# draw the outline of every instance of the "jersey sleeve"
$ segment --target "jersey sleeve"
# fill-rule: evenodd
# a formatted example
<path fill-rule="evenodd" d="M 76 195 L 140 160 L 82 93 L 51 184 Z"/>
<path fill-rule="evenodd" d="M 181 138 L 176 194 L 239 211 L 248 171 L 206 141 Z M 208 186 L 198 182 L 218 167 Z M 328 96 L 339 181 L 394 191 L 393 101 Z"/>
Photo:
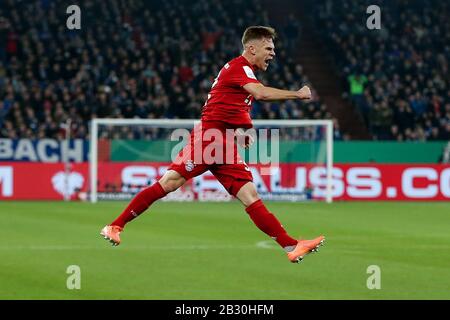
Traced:
<path fill-rule="evenodd" d="M 248 66 L 246 66 L 238 65 L 234 67 L 234 70 L 232 70 L 231 77 L 231 82 L 236 85 L 241 87 L 248 83 L 260 83 L 259 81 L 254 74 L 253 70 Z"/>

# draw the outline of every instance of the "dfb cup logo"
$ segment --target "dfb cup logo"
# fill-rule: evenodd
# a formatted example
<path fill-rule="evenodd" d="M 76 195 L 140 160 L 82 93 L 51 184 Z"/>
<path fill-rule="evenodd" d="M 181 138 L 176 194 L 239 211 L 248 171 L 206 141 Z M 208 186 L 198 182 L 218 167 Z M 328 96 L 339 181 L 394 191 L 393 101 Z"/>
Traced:
<path fill-rule="evenodd" d="M 52 178 L 52 183 L 53 187 L 56 191 L 62 195 L 64 195 L 67 193 L 68 196 L 72 196 L 75 192 L 83 187 L 84 177 L 80 173 L 76 172 L 71 172 L 69 175 L 64 172 L 60 171 L 55 174 Z"/>
<path fill-rule="evenodd" d="M 185 164 L 185 167 L 186 171 L 190 172 L 194 169 L 195 165 L 193 161 L 191 160 L 187 160 Z"/>

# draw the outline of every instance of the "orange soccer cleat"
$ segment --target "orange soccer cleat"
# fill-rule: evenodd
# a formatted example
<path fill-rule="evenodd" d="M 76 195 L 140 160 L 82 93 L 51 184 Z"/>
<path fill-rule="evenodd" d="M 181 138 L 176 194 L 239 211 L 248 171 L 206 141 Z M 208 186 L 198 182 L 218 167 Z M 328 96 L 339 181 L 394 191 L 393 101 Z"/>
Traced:
<path fill-rule="evenodd" d="M 294 263 L 298 263 L 301 262 L 306 255 L 312 252 L 317 252 L 319 247 L 322 246 L 325 240 L 325 237 L 321 235 L 321 236 L 311 240 L 299 240 L 297 245 L 296 245 L 295 249 L 287 254 L 289 260 Z"/>
<path fill-rule="evenodd" d="M 107 225 L 101 230 L 100 234 L 114 246 L 118 246 L 121 242 L 119 234 L 124 230 L 123 229 L 122 227 L 112 225 Z"/>

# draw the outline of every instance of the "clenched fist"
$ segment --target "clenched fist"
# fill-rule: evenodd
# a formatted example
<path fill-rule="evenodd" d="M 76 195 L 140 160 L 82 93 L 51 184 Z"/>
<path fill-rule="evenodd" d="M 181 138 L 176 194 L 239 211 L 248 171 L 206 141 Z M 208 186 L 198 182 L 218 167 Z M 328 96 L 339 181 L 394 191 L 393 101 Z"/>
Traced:
<path fill-rule="evenodd" d="M 298 92 L 298 97 L 301 99 L 311 99 L 311 91 L 309 87 L 308 86 L 304 86 L 296 92 Z"/>

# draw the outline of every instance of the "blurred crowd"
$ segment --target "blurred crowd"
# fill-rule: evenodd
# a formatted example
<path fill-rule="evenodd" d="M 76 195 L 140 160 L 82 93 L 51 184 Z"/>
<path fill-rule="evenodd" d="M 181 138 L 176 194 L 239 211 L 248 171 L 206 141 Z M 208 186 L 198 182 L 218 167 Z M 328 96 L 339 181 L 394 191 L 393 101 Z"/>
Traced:
<path fill-rule="evenodd" d="M 317 0 L 314 7 L 314 17 L 318 32 L 322 35 L 329 50 L 332 50 L 338 70 L 343 81 L 347 83 L 348 98 L 354 103 L 374 138 L 381 140 L 416 141 L 435 140 L 450 140 L 450 73 L 449 69 L 450 55 L 450 5 L 449 1 L 423 0 L 383 0 L 375 2 L 381 9 L 381 29 L 369 30 L 366 25 L 366 20 L 371 15 L 366 13 L 366 8 L 374 2 L 367 0 L 342 0 L 338 1 Z"/>
<path fill-rule="evenodd" d="M 81 30 L 69 30 L 66 26 L 66 8 L 73 3 L 66 0 L 35 0 L 31 1 L 1 0 L 0 7 L 0 137 L 15 138 L 52 138 L 63 139 L 65 134 L 64 122 L 70 118 L 72 122 L 71 131 L 72 138 L 87 138 L 89 134 L 89 121 L 93 118 L 199 118 L 207 94 L 215 77 L 226 62 L 241 53 L 240 37 L 248 25 L 270 25 L 267 13 L 258 0 L 202 0 L 196 1 L 174 0 L 157 1 L 133 0 L 81 1 Z M 276 26 L 280 37 L 276 42 L 276 60 L 270 64 L 268 73 L 257 73 L 258 79 L 265 84 L 286 89 L 297 89 L 309 81 L 303 74 L 301 65 L 296 64 L 289 53 L 295 46 L 299 26 L 295 20 L 288 18 L 282 26 Z M 316 95 L 311 102 L 290 101 L 281 103 L 255 103 L 251 115 L 256 119 L 332 119 L 331 115 Z M 132 127 L 125 127 L 115 133 L 121 137 L 154 139 L 158 130 L 135 131 Z M 340 139 L 337 121 L 335 138 Z"/>

